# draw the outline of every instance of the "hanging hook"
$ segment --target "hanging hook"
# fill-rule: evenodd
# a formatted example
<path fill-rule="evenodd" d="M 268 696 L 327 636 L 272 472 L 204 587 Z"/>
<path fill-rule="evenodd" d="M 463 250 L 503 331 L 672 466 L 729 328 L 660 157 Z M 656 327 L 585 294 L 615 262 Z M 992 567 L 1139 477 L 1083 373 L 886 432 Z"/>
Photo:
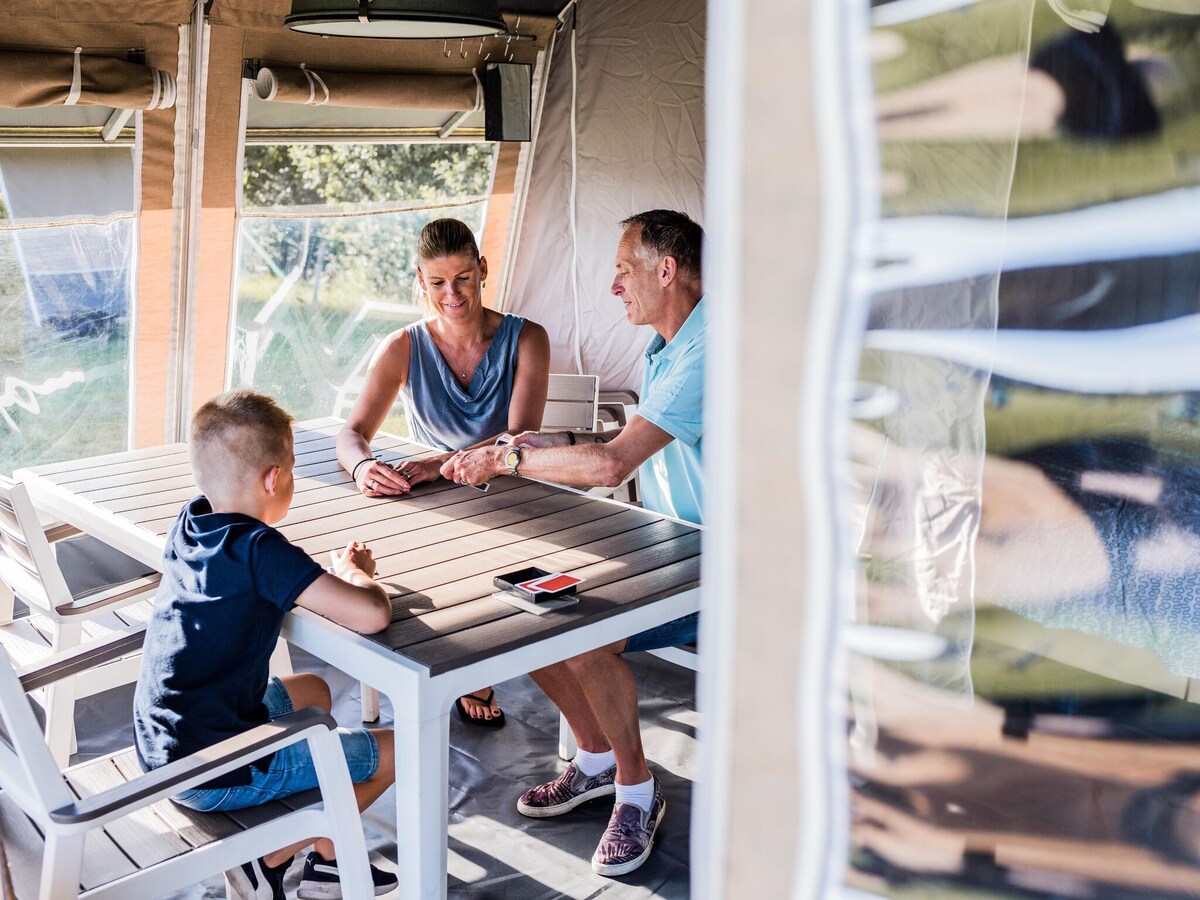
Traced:
<path fill-rule="evenodd" d="M 479 48 L 478 55 L 482 61 L 486 61 L 490 59 L 491 51 L 489 50 L 485 56 L 483 52 L 486 38 L 481 38 L 480 46 Z"/>
<path fill-rule="evenodd" d="M 513 56 L 510 46 L 514 36 L 519 30 L 522 16 L 518 13 L 512 29 L 508 31 L 507 37 L 504 48 L 505 58 L 506 62 L 512 62 Z"/>
<path fill-rule="evenodd" d="M 465 60 L 467 57 L 467 53 L 465 49 L 465 36 L 460 41 L 460 48 L 459 52 L 460 58 Z"/>
<path fill-rule="evenodd" d="M 451 50 L 449 46 L 448 41 L 444 40 L 443 49 L 443 54 L 444 58 L 450 58 Z"/>

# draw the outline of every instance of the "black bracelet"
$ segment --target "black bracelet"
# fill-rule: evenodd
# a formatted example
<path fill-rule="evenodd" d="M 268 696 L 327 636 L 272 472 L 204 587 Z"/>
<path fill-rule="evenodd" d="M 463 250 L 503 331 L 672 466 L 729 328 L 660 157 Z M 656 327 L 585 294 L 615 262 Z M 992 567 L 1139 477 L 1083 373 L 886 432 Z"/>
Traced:
<path fill-rule="evenodd" d="M 572 431 L 568 430 L 566 432 L 569 441 L 569 445 L 573 446 L 577 443 L 575 435 Z"/>
<path fill-rule="evenodd" d="M 356 474 L 359 467 L 364 463 L 373 462 L 377 458 L 369 456 L 359 461 L 353 468 L 351 473 L 352 481 L 356 481 Z"/>

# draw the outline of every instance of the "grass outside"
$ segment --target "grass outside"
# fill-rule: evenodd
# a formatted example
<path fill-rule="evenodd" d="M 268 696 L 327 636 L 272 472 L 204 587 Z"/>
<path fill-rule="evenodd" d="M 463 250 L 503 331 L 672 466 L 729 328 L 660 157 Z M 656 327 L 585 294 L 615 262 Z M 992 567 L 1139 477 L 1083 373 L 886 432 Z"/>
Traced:
<path fill-rule="evenodd" d="M 1192 113 L 1183 118 L 1165 121 L 1162 133 L 1152 138 L 1105 144 L 1067 138 L 1053 140 L 1037 139 L 1020 142 L 1007 205 L 1010 217 L 1042 215 L 1197 185 L 1200 181 L 1200 113 Z M 1013 149 L 1009 143 L 893 141 L 881 147 L 882 170 L 902 173 L 907 190 L 885 199 L 885 215 L 892 217 L 939 214 L 997 218 L 1003 216 Z"/>
<path fill-rule="evenodd" d="M 119 323 L 105 334 L 72 337 L 49 329 L 37 330 L 27 313 L 25 283 L 12 234 L 0 232 L 0 452 L 0 473 L 10 477 L 15 468 L 122 450 L 127 444 L 129 398 L 128 335 L 126 323 Z"/>
<path fill-rule="evenodd" d="M 124 325 L 107 337 L 69 338 L 54 332 L 33 333 L 26 321 L 24 295 L 11 290 L 0 294 L 0 357 L 5 363 L 0 375 L 0 394 L 6 395 L 0 413 L 0 474 L 9 475 L 18 468 L 121 451 L 128 446 L 130 395 L 130 350 L 127 329 Z M 368 315 L 337 346 L 330 342 L 358 308 L 350 299 L 353 286 L 330 286 L 317 303 L 287 300 L 286 320 L 303 324 L 290 339 L 278 334 L 267 346 L 250 385 L 271 394 L 299 420 L 348 412 L 348 407 L 335 411 L 336 385 L 345 381 L 374 338 L 379 338 L 417 318 Z M 397 403 L 396 412 L 385 421 L 384 430 L 407 436 L 407 422 Z M 243 303 L 240 312 L 249 323 L 264 304 L 258 299 Z M 23 386 L 47 385 L 55 389 L 40 394 Z M 263 286 L 250 284 L 248 294 L 253 297 Z M 352 391 L 347 398 L 352 404 L 358 393 Z M 60 388 L 54 384 L 68 375 Z"/>
<path fill-rule="evenodd" d="M 244 291 L 239 284 L 238 323 L 239 330 L 231 364 L 233 385 L 252 387 L 272 395 L 298 420 L 330 415 L 346 415 L 358 395 L 367 355 L 390 333 L 420 318 L 419 314 L 398 310 L 370 313 L 354 324 L 363 295 L 354 284 L 331 282 L 321 290 L 319 302 L 311 300 L 311 287 L 300 282 L 271 317 L 270 328 L 254 322 L 260 312 L 278 279 L 244 278 Z M 408 426 L 401 412 L 386 419 L 383 429 L 406 437 Z M 343 392 L 339 407 L 339 388 Z"/>
<path fill-rule="evenodd" d="M 16 468 L 120 451 L 127 447 L 129 404 L 128 340 L 124 334 L 105 340 L 70 341 L 50 339 L 24 348 L 21 356 L 4 355 L 6 369 L 3 386 L 5 404 L 0 417 L 0 473 L 9 477 Z M 41 394 L 36 389 L 42 386 L 50 387 L 65 374 L 64 385 Z M 0 329 L 8 331 L 4 315 L 0 315 Z"/>

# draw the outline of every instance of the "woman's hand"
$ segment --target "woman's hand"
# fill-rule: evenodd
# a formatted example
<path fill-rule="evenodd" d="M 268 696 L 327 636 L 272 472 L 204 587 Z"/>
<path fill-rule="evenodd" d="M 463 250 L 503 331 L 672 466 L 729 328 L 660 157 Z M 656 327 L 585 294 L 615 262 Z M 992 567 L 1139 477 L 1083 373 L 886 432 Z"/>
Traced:
<path fill-rule="evenodd" d="M 395 470 L 411 487 L 423 482 L 433 481 L 439 478 L 441 466 L 447 457 L 440 456 L 426 459 L 406 460 L 399 462 L 395 465 Z"/>
<path fill-rule="evenodd" d="M 546 432 L 527 431 L 516 435 L 511 441 L 512 445 L 543 449 L 547 448 L 569 446 L 572 442 L 565 432 Z"/>
<path fill-rule="evenodd" d="M 389 464 L 378 460 L 372 461 L 359 466 L 355 474 L 356 486 L 363 495 L 369 497 L 397 496 L 407 493 L 411 490 L 411 482 Z"/>

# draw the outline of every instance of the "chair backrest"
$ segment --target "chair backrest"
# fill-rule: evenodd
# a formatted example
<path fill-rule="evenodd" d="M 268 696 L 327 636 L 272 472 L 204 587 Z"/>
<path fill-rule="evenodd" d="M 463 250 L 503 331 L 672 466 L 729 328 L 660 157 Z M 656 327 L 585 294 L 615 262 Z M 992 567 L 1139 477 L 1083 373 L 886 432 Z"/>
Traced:
<path fill-rule="evenodd" d="M 6 652 L 0 647 L 0 788 L 14 800 L 27 814 L 44 827 L 48 820 L 49 811 L 73 802 L 74 798 L 55 763 L 25 692 Z"/>
<path fill-rule="evenodd" d="M 592 375 L 550 374 L 548 392 L 541 429 L 547 431 L 596 431 L 599 391 L 599 377 Z"/>
<path fill-rule="evenodd" d="M 71 603 L 71 595 L 37 515 L 25 486 L 0 476 L 0 577 L 23 602 L 42 611 L 53 614 L 57 608 Z"/>

